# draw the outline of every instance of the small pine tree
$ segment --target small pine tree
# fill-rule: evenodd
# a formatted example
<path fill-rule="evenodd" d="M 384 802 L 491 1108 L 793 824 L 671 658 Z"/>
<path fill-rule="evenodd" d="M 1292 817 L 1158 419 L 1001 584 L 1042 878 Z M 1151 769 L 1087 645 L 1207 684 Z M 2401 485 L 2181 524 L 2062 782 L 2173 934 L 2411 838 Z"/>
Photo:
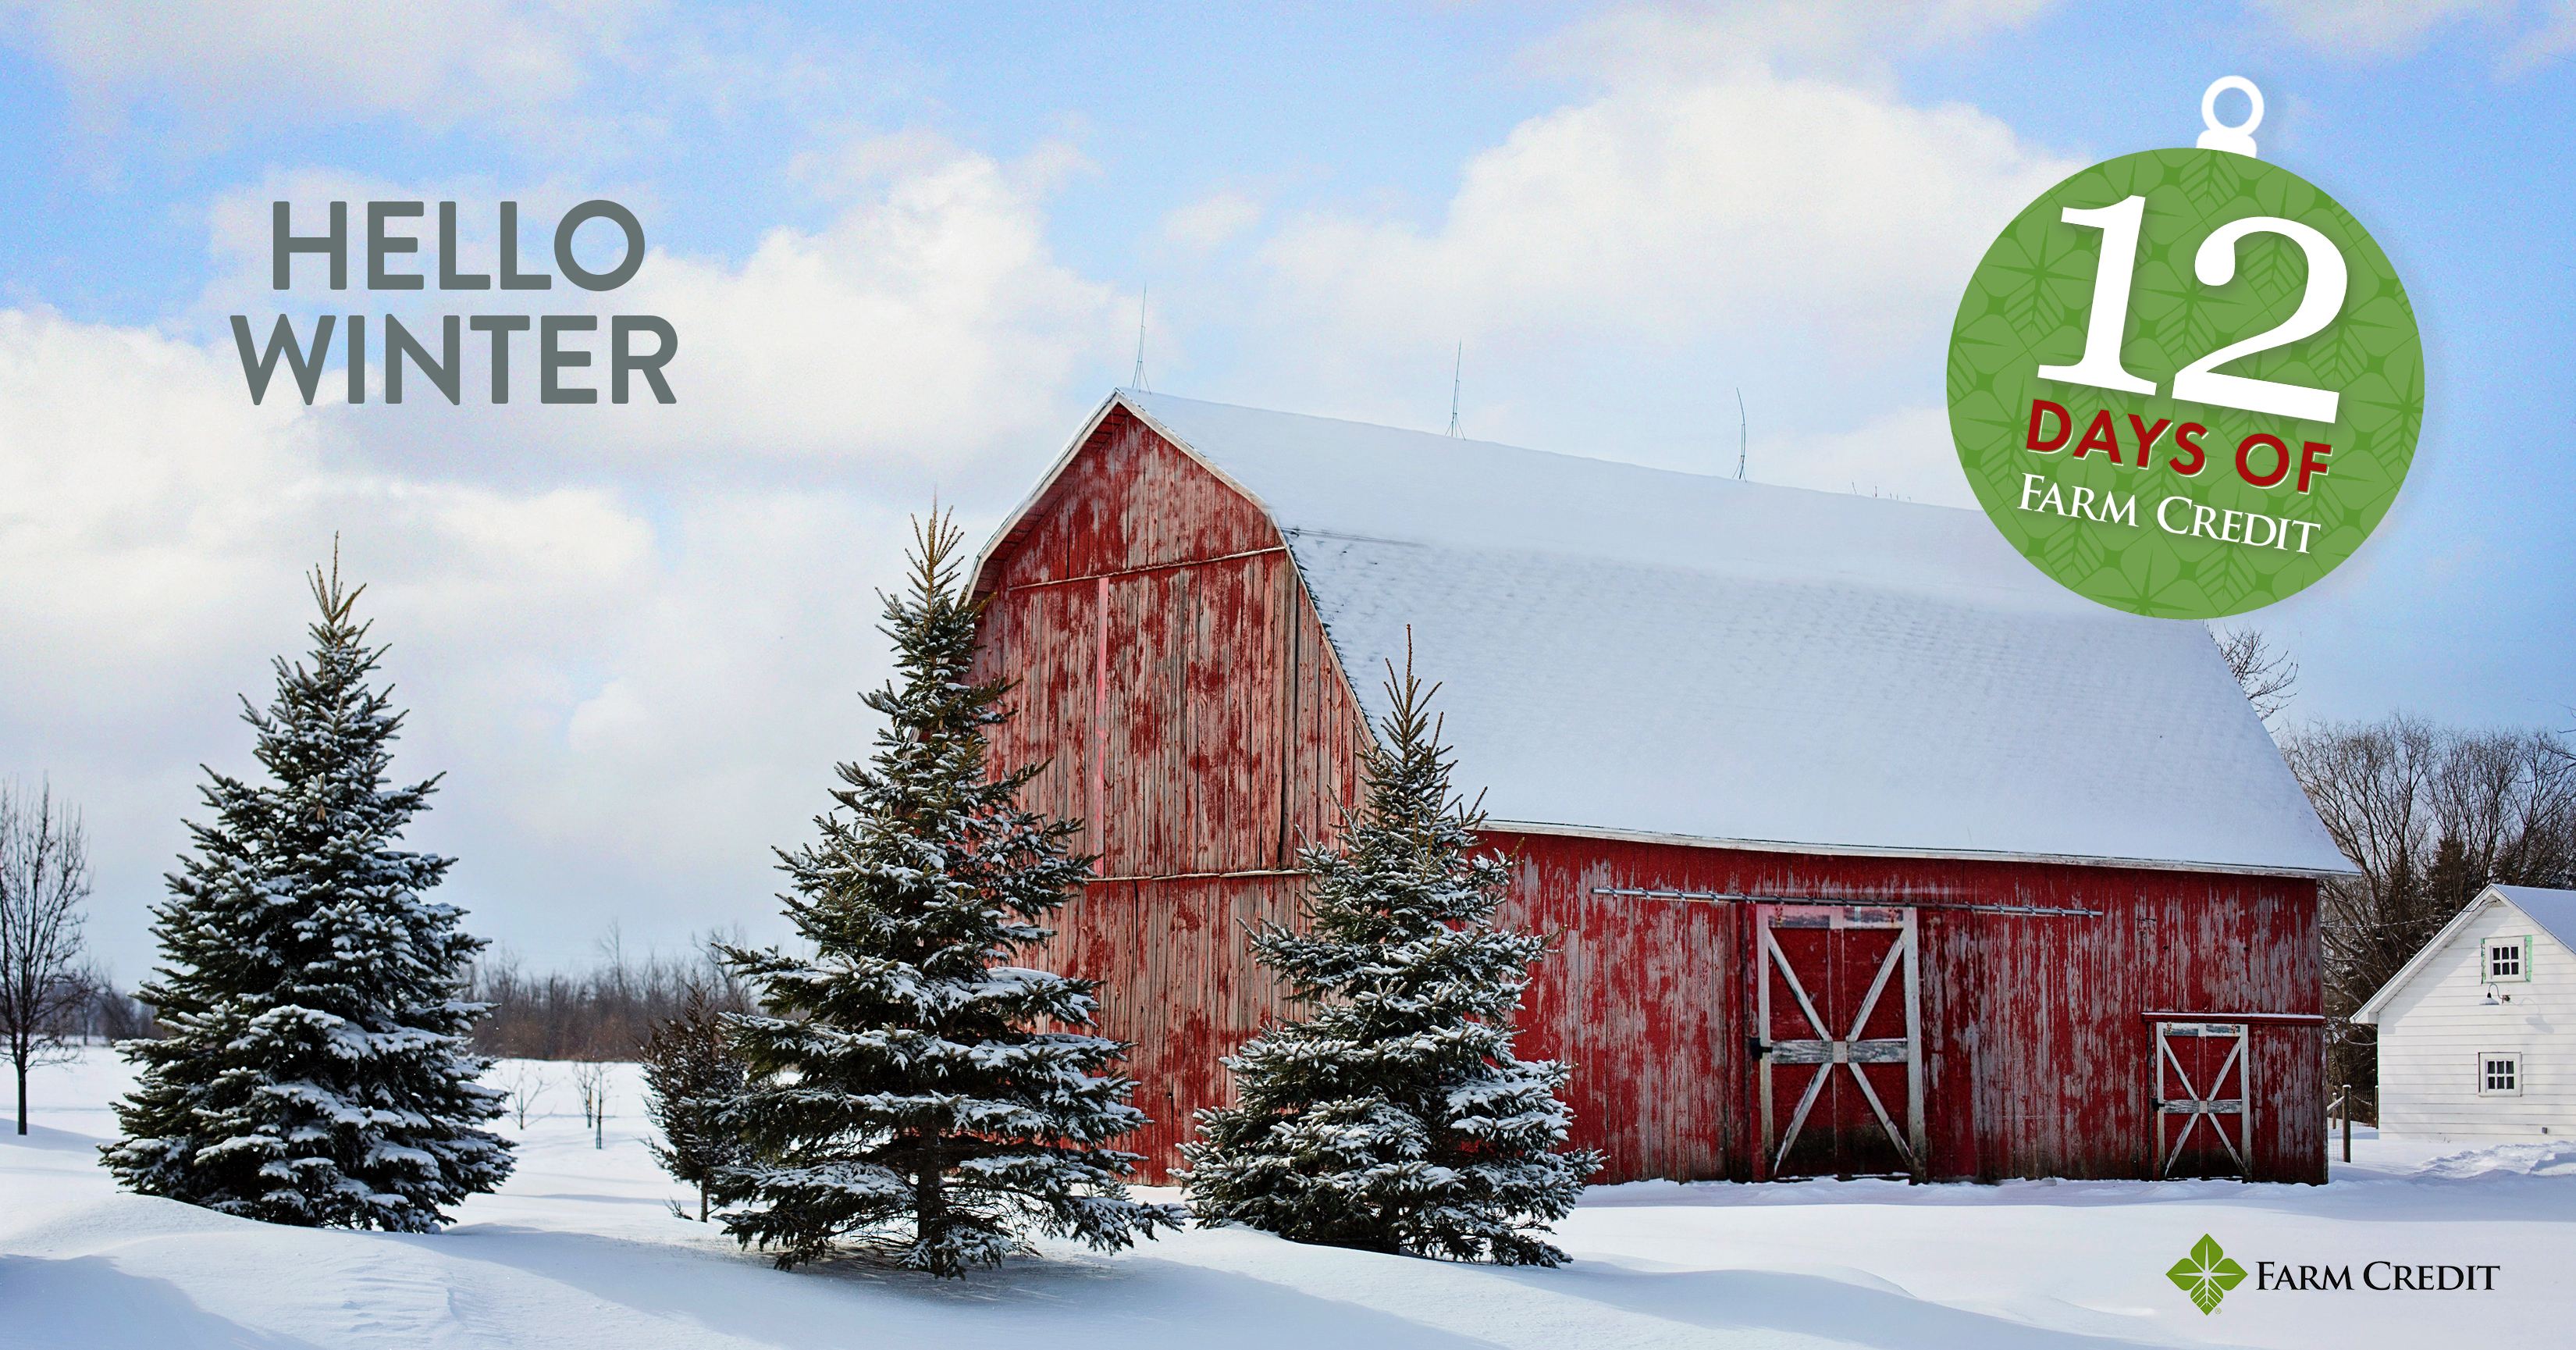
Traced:
<path fill-rule="evenodd" d="M 1053 934 L 1038 923 L 1083 882 L 1091 861 L 1067 850 L 1078 823 L 1050 823 L 1014 803 L 1036 766 L 993 777 L 987 762 L 987 729 L 1005 720 L 1005 683 L 972 681 L 977 605 L 955 592 L 960 532 L 938 513 L 916 529 L 909 595 L 885 599 L 900 678 L 865 698 L 888 719 L 869 763 L 839 765 L 838 810 L 816 819 L 822 839 L 780 859 L 794 892 L 781 898 L 813 957 L 719 947 L 772 1013 L 731 1018 L 754 1083 L 722 1116 L 760 1160 L 726 1170 L 715 1190 L 730 1234 L 775 1253 L 780 1269 L 824 1256 L 848 1238 L 943 1277 L 1024 1252 L 1031 1227 L 1111 1250 L 1180 1222 L 1179 1207 L 1132 1202 L 1122 1186 L 1139 1157 L 1103 1146 L 1146 1123 L 1125 1078 L 1099 1072 L 1124 1049 L 1115 1040 L 1032 1025 L 1084 1026 L 1093 1019 L 1095 983 L 1008 963 Z"/>
<path fill-rule="evenodd" d="M 646 1112 L 651 1122 L 663 1132 L 665 1143 L 649 1146 L 654 1159 L 675 1179 L 698 1188 L 700 1222 L 708 1221 L 710 1190 L 721 1170 L 750 1161 L 737 1135 L 718 1121 L 717 1113 L 743 1094 L 748 1082 L 747 1066 L 732 1045 L 724 1013 L 702 984 L 691 983 L 681 1011 L 656 1025 L 645 1047 Z"/>
<path fill-rule="evenodd" d="M 1366 807 L 1346 815 L 1340 846 L 1305 850 L 1307 932 L 1268 924 L 1251 939 L 1258 960 L 1286 982 L 1291 999 L 1314 1008 L 1310 1020 L 1273 1025 L 1229 1059 L 1239 1104 L 1197 1113 L 1201 1140 L 1184 1148 L 1192 1212 L 1203 1227 L 1239 1223 L 1303 1242 L 1498 1263 L 1558 1265 L 1566 1254 L 1533 1233 L 1569 1213 L 1601 1158 L 1593 1151 L 1561 1152 L 1572 1113 L 1557 1097 L 1569 1074 L 1558 1062 L 1515 1060 L 1512 1020 L 1531 965 L 1550 948 L 1545 936 L 1495 928 L 1490 921 L 1508 886 L 1508 866 L 1495 854 L 1474 855 L 1481 816 L 1450 793 L 1450 764 L 1409 657 L 1403 677 L 1390 670 L 1383 744 L 1368 750 Z"/>
<path fill-rule="evenodd" d="M 212 773 L 202 793 L 214 822 L 188 825 L 196 845 L 154 916 L 166 964 L 138 996 L 154 1007 L 169 1036 L 121 1046 L 140 1071 L 134 1094 L 117 1106 L 124 1137 L 102 1148 L 108 1167 L 127 1188 L 274 1223 L 428 1232 L 444 1224 L 441 1208 L 500 1185 L 512 1168 L 506 1140 L 474 1127 L 501 1114 L 504 1093 L 476 1084 L 490 1063 L 467 1050 L 466 1035 L 482 1007 L 459 996 L 467 961 L 486 944 L 460 930 L 460 910 L 424 899 L 453 860 L 392 847 L 437 783 L 388 788 L 386 774 L 403 715 L 368 680 L 385 648 L 365 646 L 368 628 L 351 617 L 359 592 L 342 590 L 335 553 L 329 578 L 316 568 L 309 581 L 320 610 L 309 667 L 276 660 L 277 698 L 265 713 L 243 703 L 270 786 Z"/>

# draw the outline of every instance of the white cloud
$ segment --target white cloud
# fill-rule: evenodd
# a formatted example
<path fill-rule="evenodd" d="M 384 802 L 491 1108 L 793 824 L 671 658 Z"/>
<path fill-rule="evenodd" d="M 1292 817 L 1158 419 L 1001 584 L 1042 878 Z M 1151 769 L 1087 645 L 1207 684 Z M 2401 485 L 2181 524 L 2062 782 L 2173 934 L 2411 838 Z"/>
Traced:
<path fill-rule="evenodd" d="M 912 165 L 822 230 L 774 229 L 742 263 L 654 255 L 631 285 L 604 298 L 612 309 L 666 316 L 680 332 L 682 357 L 672 368 L 680 402 L 669 409 L 632 405 L 624 419 L 599 419 L 603 429 L 668 453 L 700 453 L 715 446 L 768 456 L 842 460 L 892 458 L 927 465 L 954 464 L 1031 435 L 1061 436 L 1077 374 L 1113 361 L 1121 302 L 1110 288 L 1083 278 L 1054 259 L 1047 242 L 1042 193 L 1067 167 L 1054 146 L 1020 166 L 945 147 L 933 158 Z"/>
<path fill-rule="evenodd" d="M 1943 265 L 1975 261 L 2002 222 L 2073 165 L 2030 152 L 1999 122 L 1963 105 L 1920 110 L 1837 82 L 1747 70 L 1692 87 L 1649 86 L 1531 119 L 1471 162 L 1438 230 L 1336 217 L 1307 218 L 1279 234 L 1268 250 L 1290 297 L 1374 329 L 1569 320 L 1652 337 L 1705 325 L 1714 309 L 1743 320 L 1880 329 L 1910 321 L 1926 302 L 1955 303 L 1956 280 Z"/>
<path fill-rule="evenodd" d="M 82 99 L 97 107 L 139 97 L 175 98 L 225 117 L 278 116 L 333 120 L 396 112 L 435 128 L 568 98 L 588 84 L 591 64 L 615 48 L 640 6 L 615 0 L 470 0 L 433 6 L 366 3 L 362 0 L 308 0 L 252 5 L 159 0 L 36 0 L 18 5 L 42 48 Z"/>
<path fill-rule="evenodd" d="M 1239 192 L 1221 191 L 1167 213 L 1162 224 L 1162 233 L 1167 240 L 1201 251 L 1218 247 L 1238 237 L 1258 223 L 1265 211 L 1260 202 Z"/>
<path fill-rule="evenodd" d="M 1430 224 L 1338 211 L 1286 221 L 1259 246 L 1260 289 L 1247 306 L 1266 363 L 1229 395 L 1375 420 L 1436 427 L 1445 419 L 1452 345 L 1464 339 L 1466 424 L 1472 435 L 1687 468 L 1732 467 L 1740 385 L 1756 425 L 1803 442 L 1855 432 L 1888 413 L 1940 403 L 1940 360 L 1963 283 L 1994 235 L 2025 203 L 2081 164 L 2027 144 L 1999 120 L 1966 105 L 1916 106 L 1871 81 L 1786 71 L 1730 56 L 1698 69 L 1674 65 L 1667 52 L 1646 66 L 1608 64 L 1600 95 L 1527 120 L 1464 166 L 1458 191 Z M 1872 479 L 1927 492 L 1907 470 L 1892 467 Z"/>
<path fill-rule="evenodd" d="M 75 324 L 48 312 L 0 311 L 0 551 L 12 584 L 0 588 L 13 637 L 4 647 L 27 665 L 10 682 L 17 691 L 133 693 L 133 689 L 98 683 L 102 671 L 81 658 L 105 644 L 164 661 L 178 660 L 220 636 L 223 625 L 208 612 L 227 596 L 259 589 L 270 577 L 265 543 L 310 511 L 316 450 L 312 426 L 280 408 L 251 408 L 226 371 L 195 348 L 152 332 Z M 37 651 L 58 652 L 68 660 L 34 661 Z"/>

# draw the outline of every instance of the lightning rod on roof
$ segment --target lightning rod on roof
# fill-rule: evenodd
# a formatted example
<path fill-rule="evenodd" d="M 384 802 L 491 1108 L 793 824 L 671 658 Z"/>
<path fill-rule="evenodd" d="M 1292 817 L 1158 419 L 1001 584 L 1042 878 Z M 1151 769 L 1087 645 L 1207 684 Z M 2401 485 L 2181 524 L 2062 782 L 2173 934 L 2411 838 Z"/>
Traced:
<path fill-rule="evenodd" d="M 1739 461 L 1736 476 L 1737 481 L 1745 480 L 1746 464 L 1747 423 L 1740 387 L 1735 390 L 1739 406 Z"/>
<path fill-rule="evenodd" d="M 1140 287 L 1139 314 L 1139 329 L 1135 361 L 1130 387 L 1140 391 L 1150 391 L 1146 379 L 1144 359 L 1146 335 L 1146 306 L 1151 287 L 1147 285 Z"/>
<path fill-rule="evenodd" d="M 1453 386 L 1452 415 L 1447 434 L 1454 438 L 1462 437 L 1459 418 L 1459 408 L 1460 384 L 1463 368 L 1463 340 L 1458 345 L 1453 366 Z"/>

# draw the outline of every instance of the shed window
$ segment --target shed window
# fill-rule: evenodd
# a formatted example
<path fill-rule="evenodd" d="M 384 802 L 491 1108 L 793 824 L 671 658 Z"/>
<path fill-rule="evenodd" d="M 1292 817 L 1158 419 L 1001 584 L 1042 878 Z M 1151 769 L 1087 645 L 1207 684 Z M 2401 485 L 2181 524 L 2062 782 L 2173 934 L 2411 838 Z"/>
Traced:
<path fill-rule="evenodd" d="M 2520 1095 L 2519 1054 L 2511 1052 L 2486 1052 L 2479 1057 L 2479 1095 Z"/>
<path fill-rule="evenodd" d="M 2526 981 L 2530 979 L 2529 936 L 2488 939 L 2486 946 L 2486 981 Z"/>

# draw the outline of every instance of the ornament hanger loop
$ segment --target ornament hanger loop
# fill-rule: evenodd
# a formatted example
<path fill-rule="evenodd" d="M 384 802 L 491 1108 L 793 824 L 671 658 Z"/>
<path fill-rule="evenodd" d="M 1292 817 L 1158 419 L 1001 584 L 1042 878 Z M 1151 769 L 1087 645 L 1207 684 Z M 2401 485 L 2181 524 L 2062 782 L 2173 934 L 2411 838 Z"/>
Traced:
<path fill-rule="evenodd" d="M 2201 112 L 2206 129 L 2197 140 L 2198 147 L 2240 154 L 2250 157 L 2257 157 L 2256 143 L 2252 134 L 2259 126 L 2264 116 L 2264 101 L 2259 89 L 2249 80 L 2240 76 L 2227 76 L 2214 81 L 2203 94 Z M 2250 102 L 2250 114 L 2243 123 L 2232 126 L 2222 124 L 2217 117 L 2216 102 L 2221 93 L 2231 89 L 2243 92 Z"/>

